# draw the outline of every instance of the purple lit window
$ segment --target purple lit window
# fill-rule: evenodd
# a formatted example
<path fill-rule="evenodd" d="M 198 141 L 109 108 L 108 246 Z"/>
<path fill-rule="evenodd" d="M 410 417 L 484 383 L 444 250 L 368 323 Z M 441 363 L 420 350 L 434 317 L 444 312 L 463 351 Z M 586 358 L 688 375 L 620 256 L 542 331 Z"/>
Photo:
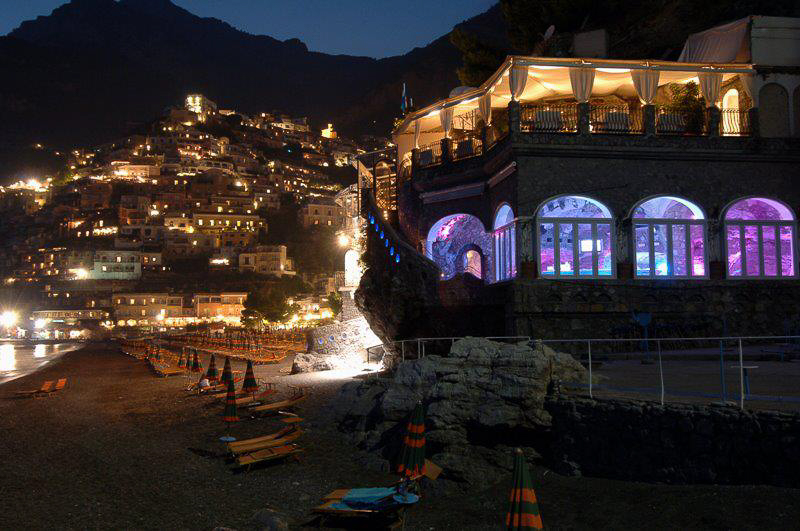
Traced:
<path fill-rule="evenodd" d="M 796 275 L 796 255 L 794 237 L 795 224 L 793 212 L 781 202 L 765 198 L 748 198 L 738 201 L 730 206 L 726 212 L 725 219 L 727 269 L 729 277 L 764 278 L 791 277 Z"/>
<path fill-rule="evenodd" d="M 541 276 L 576 278 L 609 277 L 613 275 L 613 251 L 611 214 L 608 208 L 596 201 L 582 196 L 562 196 L 546 202 L 538 212 L 538 224 L 539 270 Z"/>
<path fill-rule="evenodd" d="M 494 245 L 495 281 L 501 281 L 510 279 L 516 277 L 516 232 L 513 212 L 509 205 L 505 204 L 498 209 L 494 222 L 493 232 Z"/>
<path fill-rule="evenodd" d="M 635 221 L 634 226 L 635 274 L 638 277 L 666 277 L 701 278 L 706 276 L 705 216 L 698 206 L 684 199 L 671 196 L 661 196 L 646 200 L 633 209 L 632 217 Z"/>

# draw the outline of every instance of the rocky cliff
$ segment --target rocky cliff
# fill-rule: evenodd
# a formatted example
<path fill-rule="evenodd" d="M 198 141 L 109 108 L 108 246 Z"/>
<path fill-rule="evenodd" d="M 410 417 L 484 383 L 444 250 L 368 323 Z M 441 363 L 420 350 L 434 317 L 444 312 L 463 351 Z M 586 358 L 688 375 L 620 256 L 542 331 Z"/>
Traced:
<path fill-rule="evenodd" d="M 333 413 L 341 428 L 350 433 L 359 447 L 370 450 L 391 461 L 396 456 L 405 421 L 418 400 L 426 406 L 427 452 L 429 458 L 444 468 L 444 477 L 455 481 L 478 482 L 510 466 L 511 446 L 522 446 L 530 457 L 547 450 L 546 433 L 551 423 L 551 417 L 544 407 L 546 395 L 558 380 L 579 381 L 586 379 L 585 369 L 569 355 L 556 352 L 543 345 L 507 344 L 476 338 L 467 338 L 455 342 L 446 356 L 432 355 L 418 360 L 401 363 L 391 379 L 373 379 L 345 384 L 334 402 Z"/>

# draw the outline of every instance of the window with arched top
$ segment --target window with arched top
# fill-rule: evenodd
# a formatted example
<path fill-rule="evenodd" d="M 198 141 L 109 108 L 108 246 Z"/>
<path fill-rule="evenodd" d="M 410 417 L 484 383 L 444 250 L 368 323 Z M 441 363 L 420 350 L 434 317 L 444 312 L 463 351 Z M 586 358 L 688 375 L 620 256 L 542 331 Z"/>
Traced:
<path fill-rule="evenodd" d="M 509 205 L 504 203 L 498 209 L 495 215 L 493 226 L 494 260 L 495 268 L 495 281 L 503 281 L 516 277 L 517 270 L 516 265 L 516 239 L 514 217 L 513 211 Z"/>
<path fill-rule="evenodd" d="M 795 277 L 797 270 L 795 240 L 796 223 L 794 214 L 788 206 L 779 201 L 767 198 L 752 197 L 736 201 L 727 208 L 724 215 L 725 245 L 725 253 L 727 260 L 727 274 L 729 278 L 762 278 Z"/>
<path fill-rule="evenodd" d="M 672 196 L 661 196 L 648 199 L 634 207 L 632 214 L 636 277 L 642 277 L 707 278 L 706 229 L 706 219 L 701 209 L 693 203 L 681 198 Z"/>
<path fill-rule="evenodd" d="M 591 198 L 580 196 L 560 196 L 544 202 L 537 211 L 538 255 L 538 263 L 540 275 L 546 278 L 604 278 L 613 277 L 615 273 L 614 254 L 614 223 L 610 210 L 603 204 Z"/>

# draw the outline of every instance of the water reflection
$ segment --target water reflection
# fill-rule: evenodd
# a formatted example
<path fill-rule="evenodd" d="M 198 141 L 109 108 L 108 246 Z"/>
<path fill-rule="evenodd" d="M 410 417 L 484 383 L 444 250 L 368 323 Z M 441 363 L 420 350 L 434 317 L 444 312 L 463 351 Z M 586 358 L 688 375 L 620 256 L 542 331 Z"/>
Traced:
<path fill-rule="evenodd" d="M 0 371 L 11 371 L 15 370 L 16 366 L 15 347 L 13 344 L 4 344 L 0 346 Z"/>
<path fill-rule="evenodd" d="M 45 344 L 36 344 L 34 348 L 33 354 L 35 358 L 41 358 L 46 357 L 47 353 L 47 345 Z"/>

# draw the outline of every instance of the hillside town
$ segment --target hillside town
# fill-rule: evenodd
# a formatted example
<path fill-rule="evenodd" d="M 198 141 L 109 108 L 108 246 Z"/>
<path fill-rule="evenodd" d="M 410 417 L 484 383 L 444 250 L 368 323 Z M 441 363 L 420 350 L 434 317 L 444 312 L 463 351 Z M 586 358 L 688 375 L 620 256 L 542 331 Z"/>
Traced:
<path fill-rule="evenodd" d="M 365 138 L 361 144 L 338 136 L 331 123 L 318 131 L 306 119 L 265 112 L 251 117 L 223 108 L 201 94 L 189 94 L 182 106 L 171 107 L 137 133 L 97 147 L 75 149 L 69 154 L 67 166 L 60 175 L 37 175 L 0 189 L 2 247 L 0 261 L 5 292 L 14 292 L 16 308 L 4 312 L 5 333 L 10 336 L 50 339 L 103 337 L 145 331 L 164 331 L 196 326 L 240 325 L 248 294 L 255 290 L 278 289 L 292 311 L 271 319 L 262 319 L 259 325 L 298 326 L 332 318 L 337 305 L 330 302 L 344 285 L 344 253 L 359 243 L 352 230 L 358 217 L 355 181 L 355 157 L 367 148 L 386 147 L 386 139 Z"/>

